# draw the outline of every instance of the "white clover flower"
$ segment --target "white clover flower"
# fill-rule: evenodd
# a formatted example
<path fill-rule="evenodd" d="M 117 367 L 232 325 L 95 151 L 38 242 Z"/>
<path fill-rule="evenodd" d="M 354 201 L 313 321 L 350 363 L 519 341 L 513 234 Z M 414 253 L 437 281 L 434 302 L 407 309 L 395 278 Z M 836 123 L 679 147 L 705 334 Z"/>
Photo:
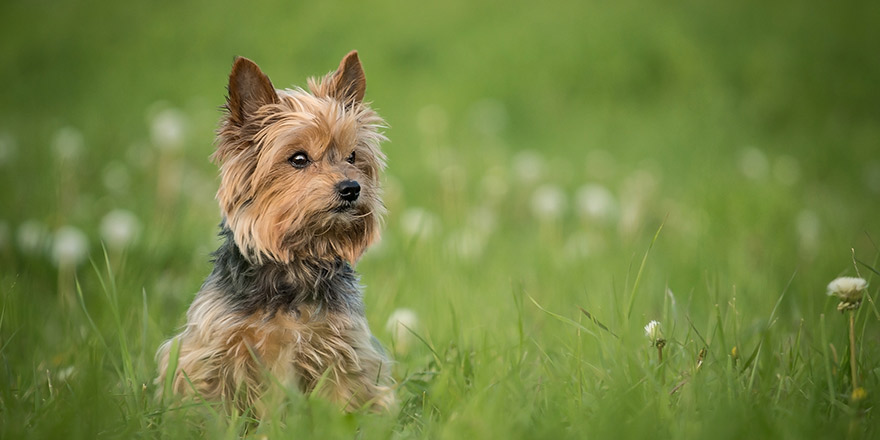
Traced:
<path fill-rule="evenodd" d="M 841 311 L 856 309 L 860 306 L 864 292 L 867 287 L 867 282 L 864 278 L 850 277 L 840 277 L 830 282 L 827 288 L 827 295 L 839 297 L 840 302 L 837 309 Z"/>
<path fill-rule="evenodd" d="M 123 248 L 132 242 L 138 237 L 141 227 L 140 222 L 136 216 L 129 211 L 123 210 L 113 210 L 105 215 L 102 220 L 100 226 L 100 232 L 102 238 L 109 248 L 119 249 Z"/>
<path fill-rule="evenodd" d="M 179 150 L 183 145 L 186 132 L 186 117 L 182 112 L 176 109 L 170 108 L 158 112 L 152 120 L 150 131 L 153 145 L 159 149 L 169 151 Z"/>
<path fill-rule="evenodd" d="M 582 217 L 600 220 L 609 220 L 615 217 L 617 210 L 617 203 L 614 197 L 610 191 L 602 185 L 594 184 L 587 184 L 578 189 L 576 196 L 576 201 L 579 213 Z"/>
<path fill-rule="evenodd" d="M 660 322 L 655 320 L 651 320 L 644 328 L 646 337 L 652 342 L 652 345 L 657 345 L 664 341 Z"/>
<path fill-rule="evenodd" d="M 407 352 L 415 338 L 410 330 L 416 331 L 419 321 L 417 314 L 413 310 L 406 308 L 400 308 L 393 311 L 387 320 L 385 328 L 391 335 L 395 343 L 395 349 L 399 352 Z"/>
<path fill-rule="evenodd" d="M 84 137 L 80 131 L 72 127 L 63 127 L 54 136 L 52 147 L 55 154 L 63 161 L 74 159 L 80 155 L 84 148 Z"/>
<path fill-rule="evenodd" d="M 414 238 L 425 239 L 433 236 L 438 228 L 438 222 L 434 214 L 421 208 L 415 207 L 405 210 L 402 214 L 400 220 L 401 229 L 405 236 L 409 238 Z"/>
<path fill-rule="evenodd" d="M 58 230 L 55 234 L 52 246 L 52 258 L 56 265 L 61 266 L 74 266 L 82 262 L 88 256 L 88 240 L 84 233 L 75 227 L 69 226 L 65 226 Z"/>
<path fill-rule="evenodd" d="M 550 184 L 546 184 L 537 188 L 532 196 L 531 203 L 532 212 L 536 217 L 546 220 L 552 220 L 561 217 L 566 208 L 567 202 L 565 194 L 562 189 L 557 186 Z"/>

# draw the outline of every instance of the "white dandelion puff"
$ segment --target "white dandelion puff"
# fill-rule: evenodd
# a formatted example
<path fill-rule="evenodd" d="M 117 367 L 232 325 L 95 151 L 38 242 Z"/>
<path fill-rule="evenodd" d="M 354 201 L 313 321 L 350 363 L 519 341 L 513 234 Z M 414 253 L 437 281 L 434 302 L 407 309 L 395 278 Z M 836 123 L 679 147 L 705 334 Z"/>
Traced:
<path fill-rule="evenodd" d="M 29 220 L 19 225 L 16 234 L 16 241 L 19 248 L 23 253 L 34 256 L 43 252 L 45 248 L 48 239 L 49 233 L 48 229 L 43 224 L 36 220 Z"/>
<path fill-rule="evenodd" d="M 423 239 L 432 237 L 436 232 L 439 223 L 434 215 L 428 211 L 421 208 L 414 207 L 406 210 L 401 214 L 400 224 L 402 232 L 409 238 L 416 238 Z"/>
<path fill-rule="evenodd" d="M 838 306 L 838 310 L 842 311 L 846 310 L 857 309 L 861 304 L 864 292 L 868 285 L 866 279 L 855 277 L 839 277 L 828 284 L 826 293 L 830 296 L 835 296 L 841 301 Z"/>
<path fill-rule="evenodd" d="M 161 150 L 170 151 L 179 150 L 183 145 L 186 133 L 186 127 L 187 123 L 185 115 L 177 109 L 169 108 L 158 112 L 152 120 L 150 129 L 151 139 L 154 146 Z"/>
<path fill-rule="evenodd" d="M 604 221 L 613 219 L 617 213 L 617 203 L 614 197 L 610 191 L 602 185 L 594 184 L 587 184 L 578 189 L 575 197 L 579 214 L 584 218 L 587 218 Z"/>
<path fill-rule="evenodd" d="M 407 352 L 414 341 L 414 337 L 411 331 L 416 331 L 419 324 L 419 320 L 417 315 L 413 310 L 406 308 L 398 308 L 392 312 L 387 321 L 385 328 L 390 334 L 394 342 L 395 349 L 399 352 Z"/>
<path fill-rule="evenodd" d="M 461 259 L 471 261 L 477 259 L 483 254 L 485 247 L 486 239 L 485 235 L 476 231 L 468 229 L 453 232 L 449 237 L 447 241 L 447 247 L 450 251 Z"/>
<path fill-rule="evenodd" d="M 660 322 L 655 320 L 651 320 L 644 328 L 646 337 L 652 342 L 652 345 L 656 345 L 659 341 L 663 340 L 663 336 Z"/>
<path fill-rule="evenodd" d="M 749 147 L 742 152 L 739 163 L 741 172 L 748 178 L 754 180 L 761 180 L 765 178 L 769 171 L 769 162 L 764 152 L 757 148 L 753 147 Z"/>
<path fill-rule="evenodd" d="M 61 266 L 74 266 L 84 261 L 88 254 L 88 240 L 84 233 L 77 228 L 70 226 L 65 226 L 56 231 L 52 245 L 52 258 L 56 265 Z"/>
<path fill-rule="evenodd" d="M 804 210 L 797 214 L 795 221 L 795 226 L 800 244 L 803 249 L 812 252 L 818 247 L 820 236 L 821 222 L 818 215 L 814 211 L 808 210 Z"/>
<path fill-rule="evenodd" d="M 557 186 L 549 184 L 545 184 L 537 188 L 532 196 L 531 203 L 531 208 L 534 215 L 540 219 L 547 220 L 553 220 L 562 216 L 566 208 L 567 202 L 565 194 L 562 189 Z"/>
<path fill-rule="evenodd" d="M 84 148 L 84 137 L 80 131 L 72 127 L 62 127 L 55 135 L 53 139 L 52 146 L 54 154 L 64 161 L 75 159 L 81 154 Z"/>
<path fill-rule="evenodd" d="M 100 225 L 100 232 L 102 238 L 109 248 L 120 249 L 135 241 L 140 233 L 141 225 L 137 217 L 129 211 L 120 209 L 111 211 L 104 216 Z"/>

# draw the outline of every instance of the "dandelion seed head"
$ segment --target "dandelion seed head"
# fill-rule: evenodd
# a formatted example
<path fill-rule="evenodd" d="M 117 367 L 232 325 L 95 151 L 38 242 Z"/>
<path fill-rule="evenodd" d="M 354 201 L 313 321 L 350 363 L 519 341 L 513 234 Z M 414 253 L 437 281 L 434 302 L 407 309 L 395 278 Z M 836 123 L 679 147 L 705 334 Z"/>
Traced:
<path fill-rule="evenodd" d="M 43 224 L 36 220 L 28 220 L 19 225 L 16 234 L 16 242 L 20 250 L 27 255 L 37 255 L 44 251 L 48 238 L 49 233 L 47 228 Z"/>
<path fill-rule="evenodd" d="M 654 344 L 663 339 L 663 336 L 661 328 L 661 323 L 655 320 L 651 320 L 644 328 L 646 337 Z"/>
<path fill-rule="evenodd" d="M 74 266 L 84 261 L 88 254 L 88 240 L 85 234 L 80 230 L 72 226 L 65 226 L 56 231 L 53 241 L 51 254 L 54 263 L 58 266 Z"/>
<path fill-rule="evenodd" d="M 400 226 L 403 233 L 406 237 L 424 239 L 432 237 L 436 232 L 439 223 L 434 214 L 422 208 L 414 207 L 405 210 L 402 214 L 400 220 Z"/>
<path fill-rule="evenodd" d="M 827 294 L 836 296 L 842 299 L 861 299 L 863 292 L 867 286 L 867 282 L 865 279 L 856 277 L 839 277 L 828 284 L 827 289 Z"/>
<path fill-rule="evenodd" d="M 109 212 L 103 218 L 100 225 L 100 235 L 109 248 L 119 249 L 123 248 L 134 241 L 139 235 L 141 227 L 140 222 L 134 214 L 126 210 L 117 209 Z"/>
<path fill-rule="evenodd" d="M 180 149 L 183 145 L 186 133 L 186 127 L 187 123 L 185 115 L 181 111 L 171 108 L 159 111 L 153 118 L 150 125 L 150 129 L 151 139 L 154 146 L 161 150 L 170 151 L 175 151 Z"/>
<path fill-rule="evenodd" d="M 67 161 L 75 159 L 80 156 L 84 148 L 84 137 L 80 131 L 72 127 L 62 127 L 55 135 L 52 142 L 52 148 L 55 155 L 63 161 Z"/>
<path fill-rule="evenodd" d="M 764 152 L 757 148 L 753 147 L 749 147 L 742 152 L 739 161 L 740 171 L 748 178 L 754 180 L 762 180 L 768 175 L 769 169 L 769 162 Z"/>
<path fill-rule="evenodd" d="M 455 231 L 450 235 L 447 241 L 447 247 L 451 252 L 462 260 L 472 261 L 480 257 L 484 252 L 486 241 L 485 234 L 483 234 L 471 229 L 462 229 L 464 230 Z"/>
<path fill-rule="evenodd" d="M 857 309 L 860 305 L 863 297 L 864 291 L 867 287 L 867 282 L 864 278 L 850 277 L 841 277 L 832 281 L 827 288 L 827 294 L 835 296 L 839 298 L 838 310 L 841 311 Z"/>
<path fill-rule="evenodd" d="M 808 210 L 803 210 L 797 214 L 795 221 L 795 225 L 801 247 L 806 250 L 812 251 L 815 250 L 819 243 L 819 238 L 821 223 L 819 217 L 814 211 Z"/>
<path fill-rule="evenodd" d="M 537 188 L 532 196 L 531 203 L 532 213 L 541 220 L 552 220 L 557 219 L 562 216 L 566 208 L 567 203 L 565 193 L 557 186 L 550 184 L 546 184 Z"/>
<path fill-rule="evenodd" d="M 594 184 L 587 184 L 578 189 L 576 196 L 576 201 L 579 213 L 581 217 L 604 221 L 610 220 L 616 216 L 617 208 L 617 203 L 614 197 L 610 191 L 602 185 Z"/>
<path fill-rule="evenodd" d="M 387 321 L 385 328 L 391 335 L 395 343 L 394 346 L 398 352 L 404 352 L 408 351 L 414 339 L 411 331 L 416 331 L 419 324 L 419 320 L 417 315 L 413 310 L 406 308 L 398 308 L 392 312 Z"/>

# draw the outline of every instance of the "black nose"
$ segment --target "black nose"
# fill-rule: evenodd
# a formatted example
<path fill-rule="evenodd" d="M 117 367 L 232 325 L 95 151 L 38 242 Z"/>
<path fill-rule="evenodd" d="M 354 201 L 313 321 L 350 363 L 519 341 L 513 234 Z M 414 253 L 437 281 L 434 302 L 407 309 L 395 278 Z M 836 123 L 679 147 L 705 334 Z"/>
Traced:
<path fill-rule="evenodd" d="M 350 202 L 354 202 L 359 196 L 360 190 L 361 188 L 358 182 L 353 180 L 345 180 L 338 183 L 336 187 L 339 194 L 342 199 Z"/>

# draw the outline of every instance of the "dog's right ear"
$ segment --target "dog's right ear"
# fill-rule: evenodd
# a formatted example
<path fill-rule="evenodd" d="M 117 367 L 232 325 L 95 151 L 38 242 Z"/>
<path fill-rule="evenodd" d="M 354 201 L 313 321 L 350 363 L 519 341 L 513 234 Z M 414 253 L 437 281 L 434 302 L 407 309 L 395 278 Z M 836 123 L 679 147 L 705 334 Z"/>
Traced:
<path fill-rule="evenodd" d="M 229 79 L 228 90 L 228 95 L 226 107 L 229 113 L 229 118 L 232 123 L 240 125 L 256 112 L 262 106 L 279 102 L 277 94 L 270 80 L 255 63 L 245 57 L 236 57 Z"/>

